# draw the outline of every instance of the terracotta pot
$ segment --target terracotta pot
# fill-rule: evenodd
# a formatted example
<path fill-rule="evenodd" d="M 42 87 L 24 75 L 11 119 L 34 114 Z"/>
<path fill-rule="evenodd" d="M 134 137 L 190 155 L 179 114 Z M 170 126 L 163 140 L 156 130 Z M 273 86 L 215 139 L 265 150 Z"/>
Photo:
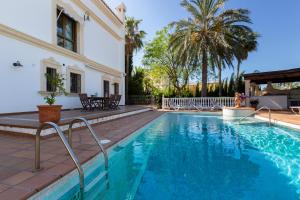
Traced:
<path fill-rule="evenodd" d="M 61 111 L 62 105 L 39 105 L 38 107 L 37 105 L 39 112 L 39 119 L 40 123 L 49 122 L 58 123 L 60 121 L 61 115 Z"/>

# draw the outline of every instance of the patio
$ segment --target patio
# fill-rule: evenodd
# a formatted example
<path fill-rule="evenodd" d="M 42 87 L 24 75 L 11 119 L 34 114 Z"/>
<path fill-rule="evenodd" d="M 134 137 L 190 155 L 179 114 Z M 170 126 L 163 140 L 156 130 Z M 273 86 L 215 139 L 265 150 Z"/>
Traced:
<path fill-rule="evenodd" d="M 295 128 L 300 130 L 300 115 L 297 115 L 293 113 L 290 111 L 271 111 L 271 118 L 273 123 L 276 124 L 281 125 L 288 126 L 292 128 Z M 266 111 L 262 111 L 257 114 L 256 113 L 256 118 L 266 120 L 268 120 L 268 112 Z"/>
<path fill-rule="evenodd" d="M 2 131 L 0 131 L 0 199 L 25 199 L 44 188 L 76 168 L 68 154 L 66 154 L 66 150 L 62 143 L 57 136 L 43 139 L 41 143 L 41 166 L 43 170 L 34 173 L 34 147 L 35 141 L 33 137 L 26 137 L 11 135 L 9 135 Z M 146 112 L 98 124 L 93 125 L 94 130 L 100 138 L 110 140 L 110 142 L 103 146 L 107 149 L 151 121 L 163 114 L 163 112 L 151 111 Z M 78 155 L 80 162 L 83 163 L 89 160 L 99 152 L 99 148 L 91 136 L 87 132 L 85 128 L 74 131 L 73 139 L 73 145 L 76 155 Z M 65 123 L 72 116 L 73 112 L 64 112 Z M 130 110 L 138 109 L 140 107 L 129 107 L 124 109 L 120 112 L 130 108 Z M 29 115 L 30 116 L 36 116 L 33 114 Z M 77 113 L 81 111 L 73 111 Z"/>
<path fill-rule="evenodd" d="M 151 108 L 144 106 L 120 106 L 120 109 L 116 110 L 98 111 L 100 110 L 88 111 L 83 111 L 78 109 L 74 110 L 68 110 L 62 111 L 61 116 L 61 120 L 59 123 L 60 128 L 64 131 L 68 129 L 68 124 L 76 117 L 81 117 L 85 118 L 92 124 L 93 124 L 123 117 L 128 116 L 133 114 L 137 114 L 142 112 L 149 111 Z M 38 113 L 32 112 L 33 113 L 13 114 L 0 115 L 0 131 L 4 131 L 8 133 L 18 134 L 35 135 L 36 131 L 40 124 L 38 118 Z M 42 132 L 41 136 L 45 136 L 50 135 L 55 132 L 51 129 L 47 129 Z"/>

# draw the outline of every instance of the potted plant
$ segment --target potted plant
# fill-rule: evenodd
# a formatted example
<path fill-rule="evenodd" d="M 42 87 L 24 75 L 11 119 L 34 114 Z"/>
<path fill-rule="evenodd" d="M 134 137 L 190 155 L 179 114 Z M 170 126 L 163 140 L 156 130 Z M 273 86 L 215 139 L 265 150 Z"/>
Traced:
<path fill-rule="evenodd" d="M 66 95 L 68 95 L 67 94 L 64 87 L 64 80 L 65 80 L 61 74 L 49 75 L 51 74 L 45 74 L 46 78 L 46 79 L 52 87 L 53 92 L 50 92 L 50 94 L 44 98 L 45 102 L 49 105 L 40 105 L 38 106 L 39 118 L 40 123 L 48 122 L 52 122 L 57 123 L 60 121 L 62 105 L 54 105 L 56 101 L 56 96 L 62 94 L 62 93 Z"/>
<path fill-rule="evenodd" d="M 258 103 L 259 105 L 259 100 L 257 99 L 250 99 L 250 103 L 251 107 L 257 109 Z"/>

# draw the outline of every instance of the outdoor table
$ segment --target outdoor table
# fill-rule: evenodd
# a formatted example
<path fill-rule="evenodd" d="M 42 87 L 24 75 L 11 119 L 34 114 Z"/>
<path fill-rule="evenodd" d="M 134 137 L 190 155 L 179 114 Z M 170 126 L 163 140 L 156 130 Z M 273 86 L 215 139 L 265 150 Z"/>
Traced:
<path fill-rule="evenodd" d="M 107 106 L 108 108 L 109 101 L 109 97 L 98 97 L 92 96 L 87 98 L 93 103 L 96 103 L 100 109 L 104 110 Z"/>

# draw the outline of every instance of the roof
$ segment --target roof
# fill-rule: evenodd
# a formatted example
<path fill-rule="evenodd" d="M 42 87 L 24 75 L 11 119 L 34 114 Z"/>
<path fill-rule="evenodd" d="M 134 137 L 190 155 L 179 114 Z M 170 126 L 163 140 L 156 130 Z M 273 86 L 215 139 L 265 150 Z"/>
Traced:
<path fill-rule="evenodd" d="M 292 82 L 296 82 L 300 81 L 300 68 L 295 68 L 291 69 L 283 70 L 264 72 L 261 72 L 244 74 L 244 78 L 245 80 L 249 80 L 258 84 L 265 84 L 269 82 L 276 83 Z"/>

